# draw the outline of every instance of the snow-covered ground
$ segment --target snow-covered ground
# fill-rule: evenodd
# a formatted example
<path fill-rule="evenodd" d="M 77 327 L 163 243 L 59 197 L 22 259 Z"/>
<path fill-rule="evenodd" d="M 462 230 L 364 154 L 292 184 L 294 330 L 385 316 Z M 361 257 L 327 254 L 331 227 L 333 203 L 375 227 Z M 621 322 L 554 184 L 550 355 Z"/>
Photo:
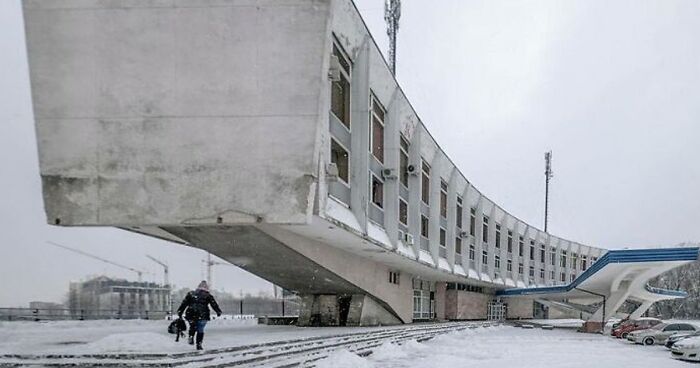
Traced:
<path fill-rule="evenodd" d="M 468 367 L 484 367 L 497 368 L 501 367 L 536 368 L 546 367 L 569 368 L 585 367 L 608 368 L 632 367 L 639 368 L 659 368 L 688 367 L 688 363 L 671 359 L 669 351 L 661 346 L 644 347 L 602 335 L 578 333 L 568 329 L 558 329 L 547 331 L 536 329 L 523 329 L 507 326 L 491 328 L 471 329 L 440 336 L 423 343 L 411 342 L 401 345 L 384 344 L 365 359 L 345 350 L 340 350 L 318 363 L 317 368 L 408 368 L 431 367 L 439 368 Z"/>
<path fill-rule="evenodd" d="M 184 352 L 194 350 L 182 339 L 176 344 L 175 336 L 167 333 L 169 321 L 141 320 L 92 320 L 90 321 L 12 322 L 0 322 L 0 354 L 86 354 L 109 353 L 165 353 Z M 240 320 L 212 320 L 207 324 L 204 344 L 206 349 L 220 348 L 275 341 L 367 331 L 373 327 L 359 328 L 329 328 L 325 327 L 313 328 L 303 328 L 292 326 L 273 326 L 257 325 L 256 319 Z"/>

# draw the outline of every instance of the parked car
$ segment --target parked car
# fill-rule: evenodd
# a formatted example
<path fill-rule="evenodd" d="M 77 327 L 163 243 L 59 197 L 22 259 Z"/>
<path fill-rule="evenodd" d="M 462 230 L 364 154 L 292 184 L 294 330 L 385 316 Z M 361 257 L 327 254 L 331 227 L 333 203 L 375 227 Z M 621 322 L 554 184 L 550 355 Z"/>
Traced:
<path fill-rule="evenodd" d="M 671 336 L 666 340 L 665 347 L 669 349 L 671 349 L 674 345 L 676 343 L 685 339 L 693 337 L 700 336 L 700 331 L 695 331 L 697 332 L 680 332 Z"/>
<path fill-rule="evenodd" d="M 634 320 L 629 320 L 621 324 L 614 328 L 612 332 L 612 336 L 619 338 L 627 338 L 629 332 L 648 329 L 663 322 L 659 319 L 653 318 L 641 318 Z"/>
<path fill-rule="evenodd" d="M 660 344 L 664 344 L 668 337 L 681 332 L 694 332 L 700 330 L 697 326 L 686 323 L 660 323 L 649 329 L 630 332 L 627 336 L 627 340 L 631 341 L 638 344 L 649 345 Z"/>
<path fill-rule="evenodd" d="M 671 356 L 675 359 L 685 360 L 690 361 L 700 362 L 700 336 L 697 336 L 684 339 L 674 344 L 671 350 Z"/>

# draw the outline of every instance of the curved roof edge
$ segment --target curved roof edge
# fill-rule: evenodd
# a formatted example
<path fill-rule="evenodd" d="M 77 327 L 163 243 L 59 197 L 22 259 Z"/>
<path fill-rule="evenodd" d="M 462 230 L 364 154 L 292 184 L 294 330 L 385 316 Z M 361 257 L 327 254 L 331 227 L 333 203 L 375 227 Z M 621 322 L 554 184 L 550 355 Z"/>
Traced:
<path fill-rule="evenodd" d="M 613 263 L 671 262 L 682 261 L 694 261 L 698 259 L 700 248 L 694 247 L 692 248 L 671 248 L 651 249 L 629 250 L 610 250 L 579 277 L 569 284 L 560 286 L 527 288 L 514 288 L 501 290 L 496 293 L 497 296 L 515 296 L 545 294 L 562 293 L 568 292 L 576 288 L 586 280 L 601 270 L 607 265 Z M 687 292 L 654 288 L 646 284 L 646 290 L 652 293 L 662 295 L 678 297 L 683 297 L 687 296 Z"/>

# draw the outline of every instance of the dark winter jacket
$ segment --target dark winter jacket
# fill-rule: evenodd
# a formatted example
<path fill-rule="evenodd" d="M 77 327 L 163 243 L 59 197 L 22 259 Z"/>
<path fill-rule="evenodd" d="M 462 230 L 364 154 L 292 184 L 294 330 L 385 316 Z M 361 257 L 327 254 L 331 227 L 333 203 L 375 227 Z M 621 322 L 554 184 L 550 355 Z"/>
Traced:
<path fill-rule="evenodd" d="M 210 320 L 210 312 L 209 307 L 210 305 L 219 316 L 222 312 L 217 303 L 212 295 L 206 290 L 202 289 L 198 289 L 188 293 L 178 309 L 178 315 L 182 315 L 185 311 L 185 318 L 190 321 L 195 320 Z"/>

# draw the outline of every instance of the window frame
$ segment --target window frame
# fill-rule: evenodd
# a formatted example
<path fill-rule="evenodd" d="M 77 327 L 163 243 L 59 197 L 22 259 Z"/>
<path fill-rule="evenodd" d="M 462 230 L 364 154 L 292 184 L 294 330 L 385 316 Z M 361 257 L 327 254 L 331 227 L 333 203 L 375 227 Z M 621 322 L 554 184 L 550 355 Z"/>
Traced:
<path fill-rule="evenodd" d="M 339 179 L 338 181 L 343 184 L 349 188 L 350 186 L 349 179 L 351 171 L 351 166 L 350 151 L 338 140 L 331 136 L 331 142 L 329 150 L 330 150 L 330 162 L 333 163 L 333 145 L 334 143 L 339 147 L 344 150 L 347 155 L 347 180 L 343 179 L 340 175 L 340 168 L 337 163 L 335 163 L 339 173 L 338 177 Z"/>
<path fill-rule="evenodd" d="M 353 64 L 348 54 L 334 35 L 332 45 L 331 55 L 338 57 L 340 65 L 340 73 L 341 81 L 337 81 L 331 82 L 331 89 L 333 88 L 334 83 L 342 83 L 343 79 L 347 86 L 347 92 L 344 104 L 346 105 L 344 115 L 346 115 L 346 121 L 337 116 L 333 109 L 333 93 L 331 90 L 330 102 L 330 113 L 334 115 L 343 126 L 349 131 L 351 131 L 352 97 L 352 74 Z M 347 65 L 347 69 L 343 64 Z"/>
<path fill-rule="evenodd" d="M 384 203 L 384 181 L 382 180 L 373 173 L 371 173 L 370 176 L 370 197 L 371 195 L 370 201 L 374 206 L 383 211 L 384 209 L 383 205 Z M 375 201 L 375 193 L 374 186 L 375 180 L 381 187 L 381 205 L 378 205 Z"/>
<path fill-rule="evenodd" d="M 386 110 L 375 94 L 375 93 L 370 90 L 370 104 L 369 135 L 370 153 L 379 163 L 384 164 L 385 152 L 385 126 Z M 378 122 L 381 130 L 381 145 L 376 146 L 375 137 L 375 123 Z M 377 110 L 377 106 L 382 113 L 381 118 Z M 375 148 L 379 151 L 375 154 Z M 378 153 L 381 157 L 376 156 Z"/>

